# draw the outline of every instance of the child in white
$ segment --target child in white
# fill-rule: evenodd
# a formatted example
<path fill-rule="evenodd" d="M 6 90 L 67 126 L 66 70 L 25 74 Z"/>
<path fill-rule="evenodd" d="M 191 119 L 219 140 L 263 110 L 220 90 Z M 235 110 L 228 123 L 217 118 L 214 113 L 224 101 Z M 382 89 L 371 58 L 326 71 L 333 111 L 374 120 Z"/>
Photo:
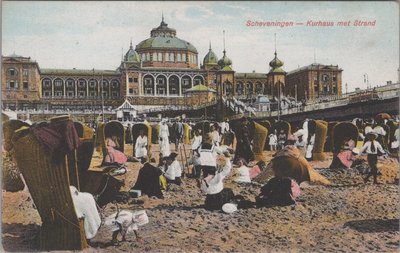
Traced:
<path fill-rule="evenodd" d="M 276 131 L 275 129 L 274 133 L 270 134 L 269 136 L 269 140 L 270 150 L 272 151 L 276 151 L 277 145 L 277 138 Z"/>
<path fill-rule="evenodd" d="M 249 168 L 245 165 L 245 163 L 244 159 L 240 158 L 238 162 L 239 168 L 237 168 L 238 176 L 238 177 L 234 179 L 235 182 L 240 183 L 251 183 Z"/>

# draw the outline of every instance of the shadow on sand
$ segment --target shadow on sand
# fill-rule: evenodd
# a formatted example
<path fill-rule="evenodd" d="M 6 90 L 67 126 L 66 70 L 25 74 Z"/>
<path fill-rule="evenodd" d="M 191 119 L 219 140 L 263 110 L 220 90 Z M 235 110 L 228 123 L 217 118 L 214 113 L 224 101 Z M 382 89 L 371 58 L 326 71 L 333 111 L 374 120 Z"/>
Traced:
<path fill-rule="evenodd" d="M 387 220 L 381 219 L 370 219 L 366 220 L 359 220 L 346 222 L 343 227 L 349 227 L 360 232 L 364 233 L 383 232 L 394 232 L 399 231 L 399 219 L 391 219 Z"/>
<path fill-rule="evenodd" d="M 29 225 L 19 224 L 16 223 L 12 224 L 2 223 L 2 241 L 3 249 L 8 252 L 26 252 L 39 251 L 38 237 L 40 233 L 40 226 L 35 224 L 27 224 Z"/>

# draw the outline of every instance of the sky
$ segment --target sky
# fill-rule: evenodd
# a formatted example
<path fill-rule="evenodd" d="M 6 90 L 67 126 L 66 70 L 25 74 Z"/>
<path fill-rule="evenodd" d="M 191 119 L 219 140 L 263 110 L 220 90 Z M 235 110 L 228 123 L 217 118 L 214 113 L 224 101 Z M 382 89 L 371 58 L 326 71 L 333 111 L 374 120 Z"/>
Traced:
<path fill-rule="evenodd" d="M 349 92 L 357 88 L 367 88 L 363 77 L 367 75 L 370 86 L 386 84 L 386 81 L 398 82 L 399 56 L 399 5 L 395 1 L 379 2 L 262 2 L 258 1 L 252 2 L 191 2 L 97 1 L 84 2 L 78 1 L 2 1 L 2 55 L 6 56 L 13 53 L 31 58 L 37 61 L 41 68 L 116 69 L 121 61 L 121 55 L 127 52 L 131 39 L 134 46 L 150 37 L 150 30 L 160 25 L 162 12 L 168 26 L 176 29 L 178 38 L 191 42 L 199 51 L 199 61 L 203 59 L 211 43 L 213 50 L 220 59 L 223 54 L 223 29 L 225 34 L 227 56 L 233 61 L 232 68 L 238 72 L 255 72 L 264 73 L 269 71 L 268 63 L 274 56 L 276 33 L 276 47 L 278 58 L 284 62 L 283 69 L 288 72 L 302 66 L 314 63 L 338 65 L 343 70 L 342 75 L 343 91 L 346 82 Z M 261 27 L 246 25 L 250 22 L 285 22 L 304 23 L 288 27 Z M 308 21 L 334 22 L 335 26 L 306 26 Z M 375 26 L 354 26 L 355 20 L 366 21 L 375 21 Z M 336 26 L 339 21 L 350 21 L 350 26 Z"/>

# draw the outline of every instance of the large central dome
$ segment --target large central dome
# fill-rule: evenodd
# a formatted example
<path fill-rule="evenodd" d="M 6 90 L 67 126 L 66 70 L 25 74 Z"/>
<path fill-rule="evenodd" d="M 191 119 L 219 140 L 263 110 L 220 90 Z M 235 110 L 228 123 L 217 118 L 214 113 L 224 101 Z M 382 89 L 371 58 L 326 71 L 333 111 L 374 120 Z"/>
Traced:
<path fill-rule="evenodd" d="M 198 69 L 198 53 L 196 48 L 190 43 L 177 37 L 176 36 L 176 30 L 168 27 L 168 24 L 164 22 L 164 17 L 157 28 L 152 29 L 150 33 L 151 37 L 142 41 L 136 45 L 135 51 L 139 54 L 142 67 L 169 68 L 181 68 Z"/>
<path fill-rule="evenodd" d="M 160 25 L 156 28 L 152 29 L 151 33 L 151 37 L 139 43 L 136 47 L 136 51 L 140 51 L 146 49 L 180 49 L 187 50 L 194 53 L 197 53 L 197 49 L 190 43 L 184 40 L 180 39 L 176 37 L 176 30 L 172 28 L 169 28 L 167 22 L 166 24 L 163 19 Z"/>

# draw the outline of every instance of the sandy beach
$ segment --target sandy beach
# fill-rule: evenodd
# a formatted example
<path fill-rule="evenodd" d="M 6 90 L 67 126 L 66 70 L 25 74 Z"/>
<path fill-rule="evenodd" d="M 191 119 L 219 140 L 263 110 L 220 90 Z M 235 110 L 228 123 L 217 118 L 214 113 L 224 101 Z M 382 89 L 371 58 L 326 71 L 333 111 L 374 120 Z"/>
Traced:
<path fill-rule="evenodd" d="M 400 239 L 399 224 L 399 187 L 395 181 L 399 165 L 395 159 L 379 161 L 378 166 L 382 174 L 379 178 L 380 184 L 364 183 L 360 174 L 355 169 L 340 173 L 327 170 L 333 156 L 328 152 L 328 160 L 321 162 L 311 162 L 314 168 L 333 182 L 332 186 L 311 185 L 307 183 L 300 184 L 302 192 L 296 205 L 284 207 L 240 209 L 232 214 L 226 214 L 221 211 L 208 211 L 203 208 L 204 198 L 194 179 L 185 177 L 183 187 L 174 187 L 166 193 L 164 199 L 152 199 L 145 196 L 131 200 L 126 204 L 119 204 L 120 208 L 134 210 L 145 209 L 151 221 L 139 230 L 143 243 L 136 242 L 134 234 L 127 237 L 127 241 L 110 246 L 111 232 L 102 226 L 97 235 L 91 242 L 92 247 L 84 252 L 283 252 L 398 252 Z M 39 235 L 41 219 L 28 192 L 11 193 L 3 191 L 2 241 L 4 250 L 16 252 L 29 251 L 38 251 L 37 239 Z M 241 186 L 232 182 L 229 177 L 224 185 L 233 189 L 234 193 L 244 196 L 246 200 L 253 201 L 259 192 L 260 186 L 254 185 Z M 124 192 L 134 185 L 140 167 L 140 163 L 128 163 L 129 172 L 122 176 L 125 182 Z M 102 209 L 102 217 L 106 217 L 116 211 L 116 206 L 110 203 Z M 92 163 L 94 167 L 101 159 L 99 154 L 95 152 Z M 263 160 L 270 161 L 272 153 L 265 151 Z M 127 145 L 127 153 L 131 152 L 132 147 Z M 158 150 L 157 145 L 153 145 L 153 150 Z"/>

